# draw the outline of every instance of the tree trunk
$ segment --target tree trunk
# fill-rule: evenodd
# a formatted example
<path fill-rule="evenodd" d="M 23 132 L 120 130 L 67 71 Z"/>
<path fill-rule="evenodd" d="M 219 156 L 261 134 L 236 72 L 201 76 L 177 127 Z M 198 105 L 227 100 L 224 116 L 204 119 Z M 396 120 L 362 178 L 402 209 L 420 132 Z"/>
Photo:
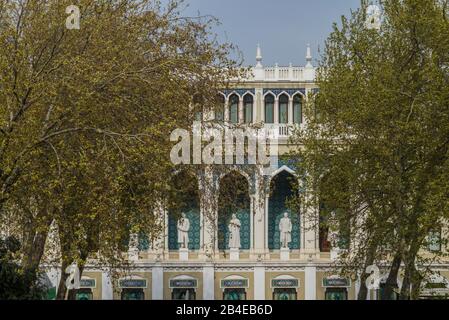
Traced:
<path fill-rule="evenodd" d="M 401 266 L 402 258 L 401 252 L 397 252 L 393 260 L 389 275 L 386 282 L 385 287 L 384 294 L 387 300 L 390 300 L 393 294 L 394 290 L 394 289 L 398 288 L 397 278 Z"/>
<path fill-rule="evenodd" d="M 73 258 L 74 256 L 72 248 L 72 242 L 73 240 L 71 236 L 70 229 L 70 225 L 68 231 L 64 228 L 69 225 L 66 225 L 65 221 L 58 223 L 58 230 L 60 247 L 60 251 L 62 259 L 61 266 L 61 276 L 58 288 L 56 300 L 64 300 L 67 294 L 66 281 L 68 276 L 65 272 L 68 266 L 70 266 L 73 262 Z"/>
<path fill-rule="evenodd" d="M 28 288 L 31 289 L 35 285 L 37 280 L 37 276 L 43 255 L 44 255 L 45 247 L 48 236 L 49 229 L 52 222 L 52 220 L 47 220 L 42 230 L 37 232 L 35 227 L 31 227 L 28 231 L 28 244 L 24 248 L 22 264 L 23 271 L 26 276 Z"/>
<path fill-rule="evenodd" d="M 406 263 L 405 270 L 404 278 L 403 280 L 399 299 L 402 300 L 410 300 L 411 288 L 411 270 L 409 265 L 407 264 Z"/>
<path fill-rule="evenodd" d="M 68 261 L 65 259 L 63 259 L 61 268 L 61 276 L 58 287 L 56 298 L 56 300 L 65 300 L 67 291 L 66 285 L 66 281 L 68 277 L 68 276 L 65 272 L 66 268 L 71 264 L 66 262 Z"/>
<path fill-rule="evenodd" d="M 418 271 L 416 269 L 415 265 L 416 259 L 420 246 L 420 242 L 417 238 L 411 243 L 410 249 L 406 255 L 404 280 L 402 286 L 400 296 L 400 300 L 410 300 L 412 293 L 411 287 L 414 282 L 417 283 L 414 279 Z"/>
<path fill-rule="evenodd" d="M 46 227 L 44 231 L 36 232 L 34 235 L 33 240 L 30 247 L 24 253 L 23 266 L 25 270 L 33 271 L 37 271 L 41 261 L 43 255 L 45 250 L 45 245 L 47 240 L 49 228 L 51 221 Z"/>
<path fill-rule="evenodd" d="M 370 247 L 362 273 L 360 277 L 360 287 L 358 295 L 358 300 L 363 301 L 363 300 L 367 300 L 368 293 L 368 289 L 366 285 L 366 280 L 368 279 L 369 275 L 369 274 L 365 272 L 367 267 L 373 265 L 374 261 L 375 254 L 377 247 L 376 245 L 372 244 Z"/>

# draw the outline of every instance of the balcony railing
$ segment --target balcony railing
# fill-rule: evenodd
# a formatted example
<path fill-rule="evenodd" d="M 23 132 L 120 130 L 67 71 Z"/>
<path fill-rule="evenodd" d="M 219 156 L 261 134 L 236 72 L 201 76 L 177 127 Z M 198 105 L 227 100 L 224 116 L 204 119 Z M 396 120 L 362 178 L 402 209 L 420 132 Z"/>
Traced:
<path fill-rule="evenodd" d="M 258 68 L 251 68 L 248 73 L 244 78 L 239 80 L 244 82 L 248 80 L 253 81 L 266 81 L 270 82 L 275 81 L 291 81 L 296 82 L 301 81 L 310 82 L 315 80 L 315 68 L 311 67 L 282 66 L 279 66 L 275 66 Z"/>
<path fill-rule="evenodd" d="M 266 124 L 265 127 L 268 131 L 269 130 L 279 138 L 288 138 L 293 134 L 295 129 L 298 128 L 298 125 L 290 124 Z"/>

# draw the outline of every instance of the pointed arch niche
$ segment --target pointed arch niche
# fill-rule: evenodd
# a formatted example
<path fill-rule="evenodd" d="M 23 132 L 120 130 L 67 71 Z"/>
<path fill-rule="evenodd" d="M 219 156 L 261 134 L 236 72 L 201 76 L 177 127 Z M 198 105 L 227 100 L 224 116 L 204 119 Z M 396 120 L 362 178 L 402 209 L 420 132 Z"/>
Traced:
<path fill-rule="evenodd" d="M 271 250 L 280 250 L 280 240 L 279 223 L 285 212 L 287 212 L 292 222 L 292 241 L 289 246 L 290 249 L 295 250 L 300 250 L 300 213 L 289 210 L 287 206 L 287 200 L 294 195 L 294 185 L 296 178 L 292 173 L 287 170 L 280 170 L 272 179 L 270 185 L 270 194 L 268 210 L 268 248 Z"/>
<path fill-rule="evenodd" d="M 198 180 L 194 175 L 186 171 L 181 171 L 173 176 L 171 180 L 172 191 L 169 198 L 168 223 L 168 242 L 169 250 L 179 250 L 177 223 L 182 213 L 185 213 L 190 223 L 189 238 L 189 250 L 200 250 L 201 243 L 200 207 L 199 203 Z"/>
<path fill-rule="evenodd" d="M 236 171 L 232 171 L 220 180 L 220 187 L 218 205 L 218 250 L 223 251 L 229 249 L 229 234 L 228 225 L 232 217 L 232 214 L 236 214 L 241 223 L 240 237 L 241 239 L 241 250 L 249 250 L 251 245 L 251 226 L 250 207 L 249 184 L 248 180 L 240 173 Z"/>

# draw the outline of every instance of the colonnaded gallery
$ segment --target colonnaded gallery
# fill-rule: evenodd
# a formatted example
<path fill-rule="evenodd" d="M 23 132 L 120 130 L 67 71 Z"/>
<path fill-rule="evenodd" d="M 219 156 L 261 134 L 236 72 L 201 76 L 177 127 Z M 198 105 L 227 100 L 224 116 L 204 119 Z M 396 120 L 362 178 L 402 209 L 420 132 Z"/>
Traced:
<path fill-rule="evenodd" d="M 196 180 L 199 192 L 209 194 L 216 202 L 219 195 L 220 184 L 225 180 L 244 179 L 248 192 L 244 209 L 226 214 L 218 214 L 213 227 L 206 217 L 208 208 L 194 197 L 182 215 L 171 215 L 167 209 L 164 213 L 165 232 L 156 245 L 132 240 L 127 257 L 134 265 L 130 274 L 113 281 L 108 272 L 91 267 L 85 269 L 77 299 L 112 300 L 332 300 L 354 300 L 357 296 L 359 283 L 339 275 L 335 260 L 340 249 L 331 246 L 327 230 L 319 228 L 312 220 L 319 216 L 319 212 L 293 212 L 286 207 L 286 199 L 293 194 L 292 179 L 297 179 L 295 169 L 287 162 L 280 162 L 269 176 L 262 175 L 258 165 L 234 167 L 207 175 L 199 175 Z M 252 69 L 251 76 L 233 85 L 231 89 L 221 92 L 225 112 L 213 116 L 230 123 L 245 123 L 261 124 L 278 133 L 279 155 L 285 154 L 288 150 L 288 140 L 295 127 L 303 126 L 307 119 L 303 118 L 302 108 L 307 98 L 318 90 L 314 80 L 315 72 L 309 46 L 306 55 L 305 67 L 286 66 L 263 67 L 260 46 L 257 50 L 257 64 Z M 437 268 L 441 276 L 434 279 L 436 285 L 428 288 L 428 295 L 449 293 L 449 267 L 440 264 Z M 48 268 L 48 279 L 56 288 L 60 275 L 60 270 Z M 204 190 L 204 177 L 209 177 L 216 191 Z M 371 290 L 368 299 L 378 299 L 380 292 Z"/>

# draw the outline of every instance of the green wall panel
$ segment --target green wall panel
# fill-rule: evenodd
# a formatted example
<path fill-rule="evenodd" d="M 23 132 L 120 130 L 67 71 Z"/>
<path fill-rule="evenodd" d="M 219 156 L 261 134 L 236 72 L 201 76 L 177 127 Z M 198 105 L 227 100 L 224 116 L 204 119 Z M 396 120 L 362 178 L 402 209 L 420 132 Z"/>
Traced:
<path fill-rule="evenodd" d="M 200 239 L 200 214 L 198 209 L 194 209 L 185 213 L 190 222 L 189 239 L 189 250 L 200 250 L 201 246 Z M 178 235 L 177 226 L 177 222 L 179 218 L 178 216 L 173 214 L 169 214 L 169 250 L 179 250 Z"/>
<path fill-rule="evenodd" d="M 242 210 L 237 213 L 237 217 L 241 223 L 240 238 L 241 236 L 241 250 L 249 250 L 250 248 L 251 237 L 250 214 L 249 210 Z M 228 226 L 232 216 L 231 212 L 219 214 L 218 225 L 218 245 L 220 250 L 229 250 L 229 233 Z"/>

